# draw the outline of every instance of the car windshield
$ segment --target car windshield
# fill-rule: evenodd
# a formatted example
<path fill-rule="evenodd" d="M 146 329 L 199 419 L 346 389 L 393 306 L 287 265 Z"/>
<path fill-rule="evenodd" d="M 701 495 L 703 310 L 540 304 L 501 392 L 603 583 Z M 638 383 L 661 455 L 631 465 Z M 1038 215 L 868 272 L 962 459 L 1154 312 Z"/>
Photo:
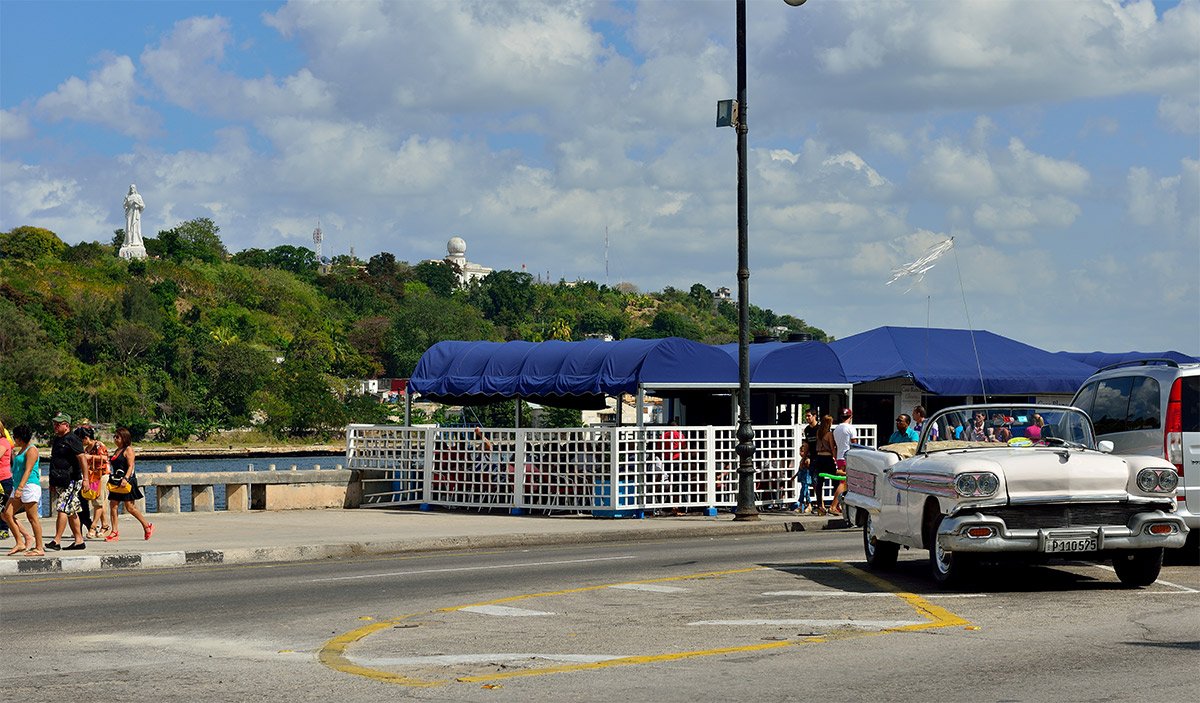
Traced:
<path fill-rule="evenodd" d="M 935 451 L 967 447 L 1007 445 L 1013 447 L 1067 446 L 1094 449 L 1095 441 L 1090 421 L 1084 413 L 1072 408 L 1044 405 L 1023 405 L 1003 406 L 990 404 L 950 408 L 935 414 L 922 430 L 920 451 Z"/>

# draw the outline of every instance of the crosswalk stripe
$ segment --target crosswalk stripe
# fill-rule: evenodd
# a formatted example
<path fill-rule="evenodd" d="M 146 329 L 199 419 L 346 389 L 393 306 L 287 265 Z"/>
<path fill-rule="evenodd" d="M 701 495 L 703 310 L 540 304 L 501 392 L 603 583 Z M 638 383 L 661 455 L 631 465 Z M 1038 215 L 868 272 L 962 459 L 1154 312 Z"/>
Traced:
<path fill-rule="evenodd" d="M 926 624 L 926 621 L 848 620 L 782 619 L 777 620 L 769 619 L 747 619 L 745 620 L 710 620 L 693 622 L 688 625 L 761 626 L 792 626 L 822 628 L 851 627 L 861 629 L 886 629 L 916 625 Z"/>
<path fill-rule="evenodd" d="M 689 589 L 678 587 L 653 584 L 642 584 L 632 583 L 630 584 L 619 584 L 611 586 L 609 588 L 627 590 L 642 591 L 660 593 L 672 593 L 685 592 Z"/>
<path fill-rule="evenodd" d="M 497 605 L 477 605 L 465 607 L 460 609 L 462 611 L 495 616 L 516 617 L 524 617 L 554 615 L 555 613 Z"/>

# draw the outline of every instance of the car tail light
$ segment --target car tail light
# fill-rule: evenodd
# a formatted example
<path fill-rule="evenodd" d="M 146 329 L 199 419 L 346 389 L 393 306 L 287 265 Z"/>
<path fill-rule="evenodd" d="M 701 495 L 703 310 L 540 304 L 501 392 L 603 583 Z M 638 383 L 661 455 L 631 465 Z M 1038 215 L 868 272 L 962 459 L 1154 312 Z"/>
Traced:
<path fill-rule="evenodd" d="M 1167 535 L 1171 534 L 1175 531 L 1175 527 L 1173 525 L 1165 523 L 1157 523 L 1149 526 L 1147 530 L 1150 534 L 1159 535 Z"/>
<path fill-rule="evenodd" d="M 1177 473 L 1182 478 L 1184 474 L 1183 462 L 1182 407 L 1182 377 L 1175 379 L 1169 395 L 1164 432 L 1164 457 L 1171 463 L 1175 465 Z"/>
<path fill-rule="evenodd" d="M 990 527 L 970 527 L 966 532 L 969 537 L 974 538 L 986 538 L 994 535 L 994 528 Z"/>

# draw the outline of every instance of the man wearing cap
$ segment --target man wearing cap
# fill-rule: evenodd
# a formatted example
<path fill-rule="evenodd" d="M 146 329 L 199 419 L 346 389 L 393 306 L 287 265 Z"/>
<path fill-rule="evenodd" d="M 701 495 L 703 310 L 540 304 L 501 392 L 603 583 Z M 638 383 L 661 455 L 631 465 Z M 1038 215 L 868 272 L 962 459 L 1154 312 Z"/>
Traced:
<path fill-rule="evenodd" d="M 57 513 L 55 539 L 45 545 L 46 550 L 82 550 L 86 548 L 79 514 L 82 508 L 80 495 L 84 472 L 84 448 L 80 439 L 71 432 L 71 417 L 61 412 L 52 419 L 54 434 L 51 445 L 49 480 L 52 494 L 52 505 Z M 65 528 L 69 523 L 75 543 L 64 548 L 60 545 Z"/>
<path fill-rule="evenodd" d="M 852 422 L 852 409 L 845 408 L 840 411 L 841 422 L 834 428 L 833 433 L 836 449 L 836 456 L 835 461 L 838 474 L 844 474 L 846 465 L 845 456 L 855 438 L 855 432 Z M 829 512 L 835 515 L 840 515 L 841 497 L 845 490 L 845 481 L 837 481 L 835 491 L 830 507 Z"/>

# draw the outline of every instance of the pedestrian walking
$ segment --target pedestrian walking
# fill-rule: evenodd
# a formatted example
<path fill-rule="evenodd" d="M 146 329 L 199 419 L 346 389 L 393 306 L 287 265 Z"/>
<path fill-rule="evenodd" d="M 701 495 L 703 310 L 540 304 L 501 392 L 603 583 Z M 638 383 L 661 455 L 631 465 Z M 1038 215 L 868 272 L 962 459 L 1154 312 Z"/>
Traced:
<path fill-rule="evenodd" d="M 0 421 L 0 514 L 5 516 L 0 526 L 0 539 L 6 539 L 11 532 L 19 546 L 22 542 L 19 530 L 8 521 L 5 509 L 13 494 L 13 477 L 12 470 L 13 442 L 9 438 L 9 434 L 2 421 Z"/>
<path fill-rule="evenodd" d="M 812 467 L 812 471 L 818 479 L 816 486 L 817 515 L 826 515 L 827 511 L 824 499 L 824 489 L 828 479 L 821 475 L 831 475 L 836 472 L 835 459 L 836 448 L 832 430 L 833 417 L 825 414 L 817 431 L 816 455 Z"/>
<path fill-rule="evenodd" d="M 154 525 L 148 522 L 137 506 L 137 501 L 144 497 L 138 486 L 135 471 L 135 454 L 131 444 L 131 433 L 127 428 L 121 427 L 116 430 L 114 437 L 116 451 L 110 459 L 109 494 L 111 532 L 105 538 L 105 542 L 114 542 L 119 540 L 118 525 L 120 506 L 124 505 L 126 512 L 136 518 L 143 528 L 145 540 L 150 540 L 154 530 Z"/>
<path fill-rule="evenodd" d="M 109 472 L 109 450 L 96 436 L 94 428 L 84 420 L 73 432 L 82 440 L 85 451 L 86 471 L 81 496 L 86 506 L 90 508 L 92 522 L 87 531 L 87 539 L 103 538 L 110 530 L 109 517 L 107 479 Z"/>
<path fill-rule="evenodd" d="M 81 440 L 71 432 L 71 417 L 60 412 L 52 420 L 55 435 L 51 442 L 49 482 L 51 489 L 53 507 L 57 514 L 54 539 L 45 545 L 47 550 L 82 550 L 86 548 L 80 514 L 82 510 L 80 492 L 83 483 L 84 467 L 84 450 Z M 74 543 L 62 548 L 61 539 L 69 524 Z"/>
<path fill-rule="evenodd" d="M 5 508 L 5 517 L 12 527 L 13 535 L 18 538 L 18 547 L 24 547 L 20 552 L 15 548 L 7 554 L 11 556 L 19 553 L 25 556 L 44 556 L 43 534 L 38 512 L 41 495 L 40 458 L 38 450 L 32 443 L 32 429 L 27 425 L 18 425 L 13 431 L 14 452 L 12 464 L 15 479 L 14 494 Z M 30 525 L 31 533 L 19 529 L 17 515 L 24 513 Z"/>
<path fill-rule="evenodd" d="M 815 484 L 820 485 L 815 479 L 814 464 L 817 453 L 817 438 L 819 426 L 816 410 L 810 409 L 805 412 L 805 425 L 802 430 L 801 459 L 801 465 L 798 472 L 799 490 L 799 512 L 805 513 L 813 510 L 812 501 L 812 489 Z"/>

